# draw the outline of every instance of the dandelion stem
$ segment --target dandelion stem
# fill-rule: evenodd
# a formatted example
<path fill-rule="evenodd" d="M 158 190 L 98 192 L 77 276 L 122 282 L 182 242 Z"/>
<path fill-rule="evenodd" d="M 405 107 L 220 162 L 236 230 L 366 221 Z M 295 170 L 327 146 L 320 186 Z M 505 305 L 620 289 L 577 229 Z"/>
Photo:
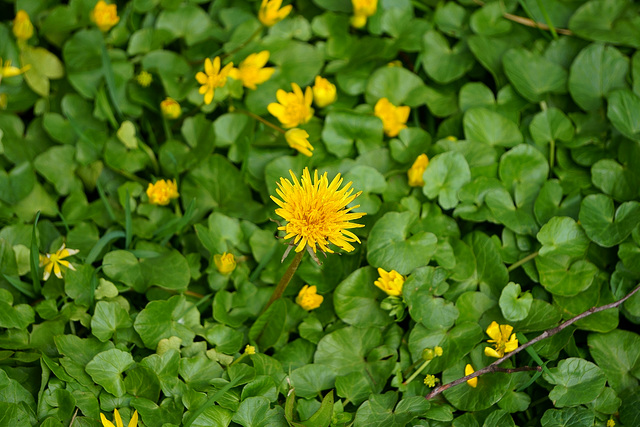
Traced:
<path fill-rule="evenodd" d="M 538 254 L 537 250 L 536 252 L 533 253 L 528 255 L 520 260 L 514 263 L 506 269 L 510 272 L 525 264 L 535 258 Z"/>
<path fill-rule="evenodd" d="M 404 380 L 403 385 L 407 385 L 417 377 L 427 366 L 430 362 L 432 360 L 427 360 L 405 381 Z"/>
<path fill-rule="evenodd" d="M 286 131 L 280 127 L 271 123 L 265 119 L 249 111 L 241 109 L 236 109 L 236 112 L 241 113 L 247 115 L 252 118 L 281 133 L 285 135 Z"/>
<path fill-rule="evenodd" d="M 492 372 L 498 372 L 502 370 L 498 365 L 528 347 L 542 340 L 552 336 L 560 332 L 572 324 L 595 313 L 618 307 L 640 290 L 640 285 L 639 285 L 621 299 L 617 301 L 598 307 L 593 307 L 578 315 L 566 321 L 555 327 L 545 331 L 535 338 L 521 345 L 511 352 L 507 353 L 502 357 L 486 367 L 478 370 L 469 375 L 463 377 L 433 389 L 425 398 L 429 400 L 448 389 L 484 374 Z"/>
<path fill-rule="evenodd" d="M 280 298 L 284 292 L 289 283 L 293 277 L 304 255 L 304 251 L 298 252 L 283 276 L 277 285 L 270 299 L 263 310 L 263 312 L 267 310 L 273 302 Z"/>

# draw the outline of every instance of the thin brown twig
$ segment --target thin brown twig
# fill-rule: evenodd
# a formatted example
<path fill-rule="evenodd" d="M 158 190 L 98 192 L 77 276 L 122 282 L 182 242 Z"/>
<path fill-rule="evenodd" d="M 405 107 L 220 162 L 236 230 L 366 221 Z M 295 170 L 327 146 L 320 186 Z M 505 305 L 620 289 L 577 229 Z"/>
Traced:
<path fill-rule="evenodd" d="M 631 291 L 631 292 L 621 299 L 617 301 L 598 307 L 593 307 L 578 315 L 562 323 L 556 327 L 545 331 L 537 337 L 518 347 L 513 351 L 504 355 L 504 356 L 486 367 L 478 370 L 469 375 L 463 377 L 433 389 L 425 398 L 429 400 L 441 393 L 450 388 L 487 373 L 492 372 L 496 372 L 496 366 L 518 353 L 532 345 L 542 340 L 552 336 L 560 332 L 572 324 L 595 313 L 618 307 L 640 290 L 640 284 Z"/>
<path fill-rule="evenodd" d="M 538 366 L 532 367 L 527 366 L 516 368 L 503 368 L 497 366 L 497 365 L 489 372 L 496 372 L 509 373 L 509 374 L 518 372 L 531 371 L 535 371 L 542 372 L 542 366 Z"/>
<path fill-rule="evenodd" d="M 528 27 L 537 28 L 542 30 L 549 31 L 550 27 L 543 23 L 537 22 L 531 19 L 508 13 L 503 13 L 504 18 Z M 555 28 L 557 33 L 571 36 L 574 35 L 572 31 L 568 29 L 559 28 Z M 472 0 L 477 4 L 483 7 L 485 3 L 480 0 Z"/>

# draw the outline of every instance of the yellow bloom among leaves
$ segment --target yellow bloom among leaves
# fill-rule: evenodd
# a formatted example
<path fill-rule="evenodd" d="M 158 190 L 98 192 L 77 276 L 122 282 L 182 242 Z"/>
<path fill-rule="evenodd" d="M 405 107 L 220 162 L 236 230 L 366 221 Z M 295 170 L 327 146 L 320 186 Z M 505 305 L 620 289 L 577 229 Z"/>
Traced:
<path fill-rule="evenodd" d="M 252 355 L 256 353 L 255 347 L 250 345 L 247 345 L 245 348 L 244 353 L 242 354 L 251 355 Z"/>
<path fill-rule="evenodd" d="M 343 181 L 339 174 L 329 183 L 326 172 L 319 177 L 316 170 L 312 181 L 309 169 L 305 168 L 300 181 L 290 169 L 293 183 L 287 179 L 281 178 L 276 191 L 280 199 L 273 196 L 270 198 L 280 207 L 274 212 L 288 222 L 277 229 L 286 232 L 285 239 L 295 238 L 293 242 L 297 246 L 295 251 L 299 252 L 308 247 L 315 253 L 318 246 L 324 252 L 334 253 L 328 246 L 329 242 L 349 252 L 355 249 L 350 242 L 361 242 L 349 229 L 364 226 L 350 221 L 363 217 L 365 213 L 355 213 L 350 211 L 360 206 L 347 207 L 361 192 L 354 194 L 349 181 L 342 189 L 338 189 Z"/>
<path fill-rule="evenodd" d="M 474 388 L 477 388 L 478 378 L 476 377 L 466 381 L 468 385 Z M 469 375 L 475 372 L 471 364 L 467 364 L 465 367 L 465 376 Z"/>
<path fill-rule="evenodd" d="M 408 177 L 408 182 L 410 186 L 415 187 L 421 187 L 425 185 L 423 178 L 423 174 L 429 164 L 429 160 L 426 154 L 423 153 L 417 157 L 415 161 L 407 173 Z"/>
<path fill-rule="evenodd" d="M 498 325 L 498 322 L 493 321 L 486 330 L 486 333 L 492 338 L 486 342 L 493 343 L 494 348 L 486 347 L 484 351 L 485 355 L 490 357 L 499 358 L 503 357 L 505 353 L 513 351 L 518 347 L 518 341 L 514 332 L 512 334 L 513 327 L 509 325 Z"/>
<path fill-rule="evenodd" d="M 213 259 L 217 269 L 222 274 L 228 274 L 235 270 L 236 264 L 235 256 L 231 253 L 224 252 L 222 255 L 218 254 L 214 255 Z"/>
<path fill-rule="evenodd" d="M 264 68 L 269 58 L 270 54 L 267 50 L 251 54 L 241 61 L 238 68 L 232 68 L 230 71 L 229 76 L 234 79 L 242 81 L 244 87 L 255 90 L 258 84 L 262 84 L 271 77 L 275 70 L 274 68 Z"/>
<path fill-rule="evenodd" d="M 319 307 L 323 301 L 323 297 L 317 294 L 317 288 L 314 284 L 314 286 L 305 285 L 300 291 L 296 299 L 296 303 L 304 309 L 308 311 L 315 309 Z"/>
<path fill-rule="evenodd" d="M 262 0 L 262 2 L 258 13 L 258 17 L 261 23 L 266 26 L 270 27 L 274 25 L 286 17 L 290 13 L 292 9 L 292 5 L 288 5 L 281 8 L 282 0 Z"/>
<path fill-rule="evenodd" d="M 114 409 L 114 417 L 115 425 L 105 417 L 105 415 L 101 413 L 101 420 L 103 427 L 123 427 L 123 423 L 120 415 L 117 409 Z M 138 421 L 138 414 L 136 410 L 132 416 L 130 421 L 127 427 L 137 427 Z"/>
<path fill-rule="evenodd" d="M 402 294 L 402 290 L 405 280 L 404 276 L 400 275 L 397 271 L 393 270 L 388 272 L 381 268 L 378 268 L 378 272 L 380 277 L 374 283 L 375 285 L 386 293 L 391 296 L 399 296 Z"/>
<path fill-rule="evenodd" d="M 2 60 L 0 57 L 0 81 L 5 77 L 12 77 L 17 76 L 23 73 L 29 69 L 30 65 L 20 68 L 11 65 L 11 60 L 5 60 L 4 65 Z"/>
<path fill-rule="evenodd" d="M 615 427 L 616 424 L 615 421 L 611 418 L 607 420 L 606 427 Z"/>
<path fill-rule="evenodd" d="M 146 191 L 150 203 L 163 206 L 169 204 L 170 200 L 179 197 L 179 194 L 177 188 L 177 184 L 175 180 L 166 180 L 162 179 L 153 184 L 150 183 Z"/>
<path fill-rule="evenodd" d="M 61 269 L 61 265 L 74 271 L 75 269 L 72 264 L 64 258 L 77 254 L 80 250 L 72 249 L 67 249 L 63 243 L 61 248 L 53 254 L 39 255 L 40 267 L 44 267 L 43 280 L 48 280 L 52 272 L 60 279 L 63 278 Z"/>
<path fill-rule="evenodd" d="M 315 104 L 319 107 L 322 108 L 331 104 L 335 102 L 337 98 L 337 93 L 336 86 L 326 79 L 320 76 L 315 76 L 315 83 L 312 89 L 313 91 L 313 96 Z"/>
<path fill-rule="evenodd" d="M 173 99 L 168 97 L 162 101 L 160 105 L 162 113 L 166 118 L 171 119 L 176 119 L 180 117 L 181 113 L 181 107 L 179 103 Z"/>
<path fill-rule="evenodd" d="M 148 72 L 143 70 L 137 75 L 136 79 L 139 85 L 146 88 L 150 86 L 153 80 L 153 76 Z"/>
<path fill-rule="evenodd" d="M 433 375 L 431 374 L 428 375 L 427 374 L 424 380 L 424 384 L 431 388 L 435 387 L 436 383 L 440 380 Z"/>
<path fill-rule="evenodd" d="M 113 4 L 107 4 L 105 1 L 101 0 L 96 3 L 96 4 L 90 15 L 91 21 L 95 23 L 98 28 L 103 32 L 107 32 L 108 31 L 119 22 L 120 19 L 117 14 L 117 5 Z"/>
<path fill-rule="evenodd" d="M 313 116 L 314 110 L 311 106 L 313 99 L 312 89 L 308 86 L 304 93 L 296 83 L 290 84 L 294 92 L 287 92 L 281 89 L 276 92 L 276 96 L 278 103 L 270 103 L 267 110 L 280 121 L 284 128 L 293 128 L 308 122 Z"/>
<path fill-rule="evenodd" d="M 15 37 L 19 40 L 28 40 L 33 36 L 34 28 L 32 23 L 27 12 L 23 10 L 19 10 L 13 22 L 13 26 L 12 30 Z"/>
<path fill-rule="evenodd" d="M 382 120 L 383 124 L 383 129 L 386 135 L 390 137 L 394 137 L 398 135 L 401 130 L 407 127 L 406 122 L 408 119 L 410 111 L 410 107 L 406 106 L 401 106 L 397 107 L 390 102 L 387 98 L 380 98 L 377 102 L 374 108 L 374 114 Z"/>
<path fill-rule="evenodd" d="M 287 142 L 290 147 L 297 150 L 306 156 L 311 157 L 313 153 L 314 147 L 308 142 L 309 134 L 305 131 L 301 129 L 295 128 L 288 130 L 285 134 L 285 138 Z"/>
<path fill-rule="evenodd" d="M 366 24 L 367 18 L 375 14 L 377 9 L 377 0 L 352 0 L 353 11 L 353 15 L 351 19 L 351 25 L 356 28 L 363 28 Z"/>
<path fill-rule="evenodd" d="M 216 57 L 212 60 L 206 57 L 204 65 L 204 72 L 198 72 L 195 77 L 198 83 L 202 85 L 199 90 L 199 93 L 204 95 L 204 101 L 206 105 L 209 105 L 213 100 L 215 89 L 225 86 L 228 77 L 230 72 L 233 67 L 233 63 L 228 63 L 225 67 L 221 69 L 221 62 L 220 57 Z"/>

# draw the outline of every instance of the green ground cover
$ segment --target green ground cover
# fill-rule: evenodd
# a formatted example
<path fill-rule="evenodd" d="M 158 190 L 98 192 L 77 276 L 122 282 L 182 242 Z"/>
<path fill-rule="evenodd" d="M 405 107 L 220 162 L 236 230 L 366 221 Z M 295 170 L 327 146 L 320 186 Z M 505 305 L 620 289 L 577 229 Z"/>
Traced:
<path fill-rule="evenodd" d="M 640 293 L 631 294 L 640 282 L 640 14 L 632 0 L 507 0 L 503 1 L 367 0 L 148 0 L 116 1 L 0 0 L 0 427 L 121 425 L 157 427 L 186 426 L 377 426 L 381 427 L 640 426 Z"/>

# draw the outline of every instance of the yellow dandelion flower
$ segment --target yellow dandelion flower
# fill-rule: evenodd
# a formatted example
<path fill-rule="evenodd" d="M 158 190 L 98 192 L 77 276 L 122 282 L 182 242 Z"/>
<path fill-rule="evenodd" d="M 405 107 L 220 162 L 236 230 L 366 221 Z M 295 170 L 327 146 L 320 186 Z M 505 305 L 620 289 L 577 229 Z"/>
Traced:
<path fill-rule="evenodd" d="M 28 40 L 33 36 L 34 28 L 32 23 L 27 12 L 23 10 L 19 10 L 13 22 L 13 26 L 12 30 L 15 37 L 19 40 Z"/>
<path fill-rule="evenodd" d="M 258 84 L 262 84 L 271 77 L 275 70 L 274 68 L 264 68 L 269 59 L 270 53 L 266 50 L 261 52 L 251 54 L 241 61 L 238 68 L 233 68 L 230 70 L 229 77 L 242 81 L 244 87 L 255 90 Z"/>
<path fill-rule="evenodd" d="M 166 180 L 162 179 L 153 184 L 150 183 L 146 191 L 150 203 L 163 206 L 169 204 L 170 200 L 179 197 L 179 194 L 177 188 L 177 184 L 175 180 Z"/>
<path fill-rule="evenodd" d="M 322 108 L 331 104 L 336 101 L 337 97 L 337 93 L 336 86 L 326 79 L 320 76 L 316 76 L 314 85 L 312 89 L 313 91 L 313 98 L 315 103 L 318 107 Z"/>
<path fill-rule="evenodd" d="M 114 409 L 114 420 L 116 424 L 115 426 L 111 421 L 107 420 L 105 416 L 101 412 L 101 420 L 103 427 L 123 427 L 123 423 L 120 415 L 117 409 Z M 138 421 L 138 414 L 136 410 L 132 416 L 130 421 L 127 427 L 137 427 Z"/>
<path fill-rule="evenodd" d="M 410 186 L 415 187 L 421 187 L 425 185 L 423 178 L 423 174 L 429 164 L 429 160 L 426 154 L 422 154 L 417 157 L 415 161 L 407 173 L 408 177 L 408 182 Z"/>
<path fill-rule="evenodd" d="M 365 26 L 367 21 L 367 18 L 375 14 L 377 9 L 377 0 L 352 0 L 353 11 L 353 15 L 351 19 L 351 25 L 356 28 L 361 28 Z"/>
<path fill-rule="evenodd" d="M 499 325 L 497 322 L 493 321 L 486 330 L 486 333 L 493 339 L 486 341 L 493 344 L 494 348 L 486 347 L 484 352 L 486 356 L 497 358 L 503 357 L 505 353 L 515 350 L 518 346 L 518 341 L 515 333 L 512 333 L 513 327 L 509 325 Z"/>
<path fill-rule="evenodd" d="M 99 0 L 91 12 L 90 17 L 91 21 L 95 23 L 98 28 L 103 32 L 107 32 L 108 31 L 119 22 L 120 19 L 117 14 L 117 5 L 113 4 L 107 4 L 104 0 Z"/>
<path fill-rule="evenodd" d="M 143 87 L 149 87 L 153 80 L 153 76 L 148 72 L 143 70 L 137 75 L 136 79 L 138 84 Z"/>
<path fill-rule="evenodd" d="M 305 131 L 301 129 L 295 128 L 288 130 L 285 134 L 285 138 L 290 147 L 297 150 L 308 157 L 312 157 L 312 152 L 315 148 L 308 142 L 309 134 Z"/>
<path fill-rule="evenodd" d="M 478 379 L 479 378 L 475 377 L 466 381 L 468 385 L 474 388 L 476 388 L 477 387 Z M 475 372 L 471 364 L 467 364 L 465 367 L 465 376 L 469 375 Z"/>
<path fill-rule="evenodd" d="M 374 283 L 375 285 L 386 293 L 391 296 L 399 296 L 402 294 L 402 290 L 405 279 L 401 274 L 394 270 L 388 272 L 381 268 L 378 268 L 378 272 L 380 277 Z"/>
<path fill-rule="evenodd" d="M 296 299 L 296 303 L 301 306 L 305 310 L 309 311 L 319 307 L 323 301 L 323 297 L 317 294 L 317 288 L 314 284 L 314 286 L 305 285 L 300 291 Z"/>
<path fill-rule="evenodd" d="M 202 85 L 199 90 L 199 93 L 204 95 L 204 101 L 206 105 L 209 105 L 213 99 L 215 89 L 225 86 L 228 77 L 230 72 L 233 67 L 233 62 L 226 65 L 221 70 L 221 62 L 220 57 L 216 57 L 212 60 L 208 58 L 205 59 L 204 68 L 205 72 L 198 72 L 195 77 L 198 83 Z"/>
<path fill-rule="evenodd" d="M 311 106 L 313 99 L 312 89 L 308 86 L 304 93 L 296 83 L 291 83 L 293 92 L 287 92 L 281 89 L 276 92 L 276 97 L 279 103 L 270 103 L 267 110 L 280 121 L 284 128 L 293 128 L 308 122 L 313 116 L 314 110 Z"/>
<path fill-rule="evenodd" d="M 181 107 L 179 103 L 173 99 L 168 97 L 162 101 L 160 105 L 162 113 L 166 118 L 171 119 L 176 119 L 180 117 L 181 113 Z"/>
<path fill-rule="evenodd" d="M 224 252 L 222 255 L 218 254 L 214 255 L 213 259 L 217 269 L 222 274 L 228 274 L 232 272 L 236 267 L 236 261 L 234 255 L 231 253 Z"/>
<path fill-rule="evenodd" d="M 248 345 L 245 348 L 244 353 L 242 354 L 252 355 L 256 353 L 256 350 L 254 346 Z"/>
<path fill-rule="evenodd" d="M 360 242 L 357 236 L 348 229 L 363 227 L 363 225 L 349 222 L 364 216 L 366 214 L 349 212 L 360 206 L 347 207 L 361 192 L 352 195 L 354 189 L 349 189 L 351 182 L 347 183 L 342 189 L 338 190 L 343 180 L 339 174 L 329 183 L 326 171 L 321 177 L 315 170 L 313 181 L 306 167 L 299 182 L 294 173 L 289 170 L 293 183 L 282 177 L 276 190 L 281 200 L 271 195 L 272 200 L 280 207 L 274 211 L 288 223 L 278 229 L 286 232 L 285 239 L 294 238 L 294 242 L 297 246 L 295 250 L 299 252 L 308 247 L 316 253 L 316 245 L 324 252 L 334 253 L 328 246 L 331 243 L 349 252 L 355 249 L 350 242 Z"/>
<path fill-rule="evenodd" d="M 394 137 L 398 135 L 401 130 L 407 127 L 406 122 L 408 119 L 410 111 L 410 107 L 406 106 L 401 106 L 397 107 L 390 102 L 387 98 L 380 98 L 377 102 L 374 108 L 374 114 L 382 120 L 383 124 L 383 129 L 386 135 L 390 137 Z"/>
<path fill-rule="evenodd" d="M 258 17 L 261 23 L 266 26 L 270 27 L 274 25 L 286 17 L 290 13 L 292 9 L 292 5 L 288 5 L 281 8 L 282 0 L 262 0 L 262 2 L 258 13 Z"/>
<path fill-rule="evenodd" d="M 17 76 L 23 73 L 29 69 L 30 65 L 20 68 L 10 65 L 12 64 L 11 60 L 6 60 L 3 65 L 2 57 L 0 60 L 0 81 L 5 77 L 12 77 Z"/>
<path fill-rule="evenodd" d="M 74 271 L 75 269 L 72 264 L 64 259 L 70 256 L 77 254 L 80 250 L 72 249 L 67 249 L 63 243 L 59 250 L 52 254 L 39 255 L 39 261 L 40 267 L 44 267 L 43 278 L 46 282 L 50 276 L 52 271 L 54 272 L 55 276 L 61 279 L 63 278 L 61 269 L 61 265 Z"/>

